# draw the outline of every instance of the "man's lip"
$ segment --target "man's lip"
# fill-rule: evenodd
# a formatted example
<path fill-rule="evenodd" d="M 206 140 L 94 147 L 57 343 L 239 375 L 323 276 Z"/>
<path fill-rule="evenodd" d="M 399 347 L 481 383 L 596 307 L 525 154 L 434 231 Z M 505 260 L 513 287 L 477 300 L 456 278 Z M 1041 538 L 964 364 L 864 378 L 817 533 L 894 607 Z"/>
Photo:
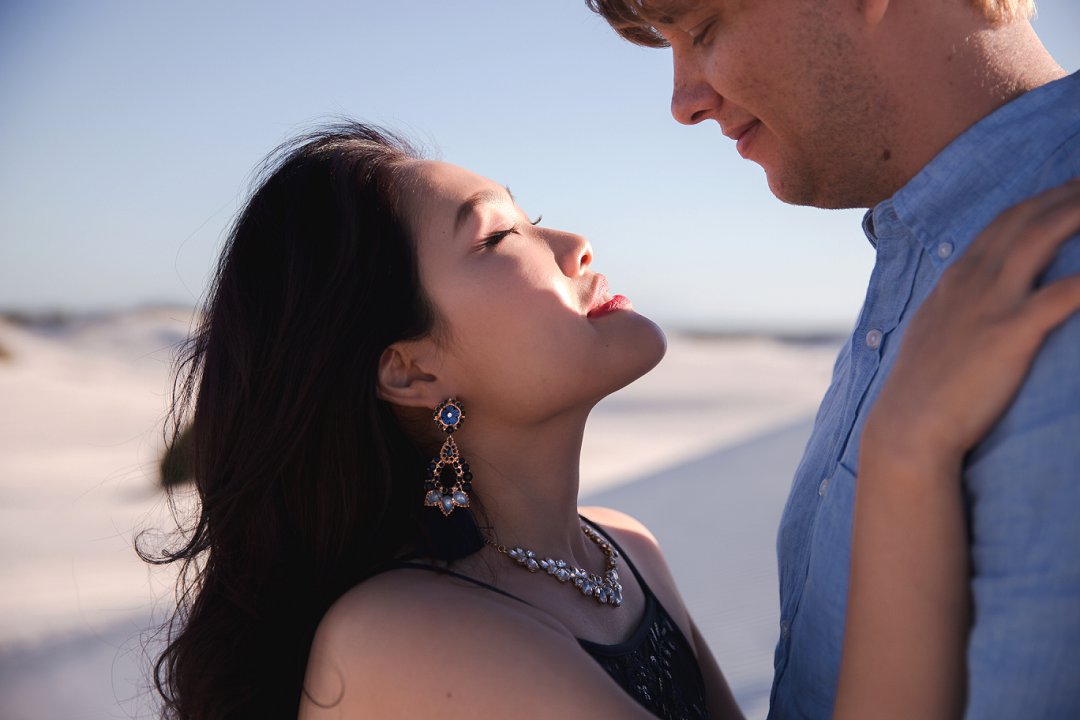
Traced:
<path fill-rule="evenodd" d="M 736 143 L 736 150 L 743 159 L 749 159 L 751 145 L 756 137 L 761 122 L 754 122 L 740 135 Z"/>
<path fill-rule="evenodd" d="M 737 141 L 748 131 L 755 125 L 761 122 L 756 118 L 748 122 L 734 128 L 728 129 L 721 129 L 724 135 L 736 141 Z"/>
<path fill-rule="evenodd" d="M 748 158 L 750 144 L 756 135 L 756 131 L 761 125 L 760 121 L 756 118 L 738 126 L 727 130 L 722 130 L 724 135 L 736 141 L 736 150 L 744 159 Z"/>

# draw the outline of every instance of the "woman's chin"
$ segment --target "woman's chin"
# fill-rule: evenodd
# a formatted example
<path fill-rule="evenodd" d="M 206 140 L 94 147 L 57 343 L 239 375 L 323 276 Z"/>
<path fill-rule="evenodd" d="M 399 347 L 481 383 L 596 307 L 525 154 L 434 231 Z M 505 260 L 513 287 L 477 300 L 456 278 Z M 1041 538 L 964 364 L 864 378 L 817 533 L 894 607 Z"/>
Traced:
<path fill-rule="evenodd" d="M 667 346 L 667 338 L 660 326 L 650 319 L 644 316 L 640 316 L 646 326 L 642 330 L 642 353 L 648 363 L 638 377 L 647 373 L 657 366 L 666 354 Z"/>
<path fill-rule="evenodd" d="M 613 382 L 605 389 L 604 396 L 609 395 L 629 385 L 648 373 L 658 365 L 666 353 L 667 347 L 667 339 L 663 331 L 655 322 L 644 316 L 636 314 L 633 319 L 635 327 L 633 333 L 628 333 L 624 342 L 620 346 L 612 359 L 613 365 L 606 377 Z"/>

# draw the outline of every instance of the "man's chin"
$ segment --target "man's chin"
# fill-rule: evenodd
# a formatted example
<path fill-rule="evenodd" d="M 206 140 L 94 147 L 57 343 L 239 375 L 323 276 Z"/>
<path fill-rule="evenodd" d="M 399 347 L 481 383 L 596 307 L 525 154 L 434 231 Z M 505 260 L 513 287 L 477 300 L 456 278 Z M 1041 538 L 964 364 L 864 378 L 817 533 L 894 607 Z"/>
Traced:
<path fill-rule="evenodd" d="M 761 165 L 765 172 L 769 189 L 776 198 L 785 203 L 800 206 L 813 206 L 824 207 L 817 204 L 805 181 L 793 181 L 790 173 L 781 172 L 778 168 Z"/>
<path fill-rule="evenodd" d="M 790 169 L 783 171 L 775 167 L 768 167 L 762 164 L 766 174 L 769 189 L 776 198 L 787 204 L 814 207 L 822 209 L 844 209 L 872 207 L 874 203 L 867 204 L 864 197 L 866 188 L 856 189 L 837 182 L 830 182 L 807 172 L 794 172 Z"/>

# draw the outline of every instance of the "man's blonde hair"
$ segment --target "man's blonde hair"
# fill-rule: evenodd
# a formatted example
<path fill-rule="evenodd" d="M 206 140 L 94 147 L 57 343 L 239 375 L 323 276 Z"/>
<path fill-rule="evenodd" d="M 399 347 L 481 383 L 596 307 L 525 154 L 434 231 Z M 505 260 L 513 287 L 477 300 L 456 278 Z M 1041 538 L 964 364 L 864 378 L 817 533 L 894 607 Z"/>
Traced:
<path fill-rule="evenodd" d="M 666 47 L 667 43 L 656 28 L 656 24 L 665 22 L 664 16 L 669 7 L 676 7 L 681 4 L 676 0 L 586 0 L 586 4 L 595 12 L 600 15 L 624 38 L 636 44 L 651 47 Z M 1035 0 L 966 0 L 975 8 L 979 10 L 995 25 L 1031 17 L 1035 10 Z"/>
<path fill-rule="evenodd" d="M 1035 0 L 970 0 L 971 4 L 982 12 L 993 24 L 1002 23 L 1014 20 L 1031 18 L 1035 10 Z"/>

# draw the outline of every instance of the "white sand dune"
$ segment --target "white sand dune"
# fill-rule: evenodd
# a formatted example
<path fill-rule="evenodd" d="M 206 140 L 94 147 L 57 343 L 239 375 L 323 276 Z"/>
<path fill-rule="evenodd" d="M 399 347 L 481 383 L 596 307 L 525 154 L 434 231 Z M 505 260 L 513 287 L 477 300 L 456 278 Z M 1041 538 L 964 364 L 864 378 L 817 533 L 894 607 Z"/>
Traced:
<path fill-rule="evenodd" d="M 186 335 L 191 313 L 137 313 L 45 332 L 32 332 L 8 324 L 0 325 L 0 342 L 13 356 L 0 367 L 0 571 L 4 587 L 19 590 L 0 593 L 0 646 L 34 643 L 53 636 L 97 630 L 146 607 L 154 579 L 132 552 L 132 537 L 137 525 L 161 525 L 164 507 L 155 479 L 168 393 L 168 366 L 173 346 Z"/>
<path fill-rule="evenodd" d="M 790 343 L 762 337 L 696 339 L 673 334 L 667 355 L 654 371 L 600 403 L 590 416 L 582 451 L 582 495 L 586 495 L 647 476 L 690 459 L 728 447 L 813 414 L 827 386 L 837 351 L 836 342 Z"/>
<path fill-rule="evenodd" d="M 148 569 L 133 553 L 131 541 L 137 528 L 169 527 L 156 475 L 169 389 L 168 366 L 171 350 L 190 328 L 189 312 L 156 310 L 86 320 L 50 330 L 30 330 L 0 321 L 0 344 L 12 357 L 0 361 L 0 644 L 0 717 L 77 719 L 148 716 L 152 707 L 141 640 L 153 607 L 167 608 L 172 573 Z M 689 604 L 750 718 L 763 716 L 767 700 L 777 616 L 774 533 L 790 478 L 808 432 L 808 418 L 826 385 L 835 346 L 758 339 L 696 340 L 675 336 L 665 361 L 650 375 L 600 404 L 591 419 L 583 452 L 583 494 L 586 502 L 616 506 L 645 520 L 663 542 Z"/>

